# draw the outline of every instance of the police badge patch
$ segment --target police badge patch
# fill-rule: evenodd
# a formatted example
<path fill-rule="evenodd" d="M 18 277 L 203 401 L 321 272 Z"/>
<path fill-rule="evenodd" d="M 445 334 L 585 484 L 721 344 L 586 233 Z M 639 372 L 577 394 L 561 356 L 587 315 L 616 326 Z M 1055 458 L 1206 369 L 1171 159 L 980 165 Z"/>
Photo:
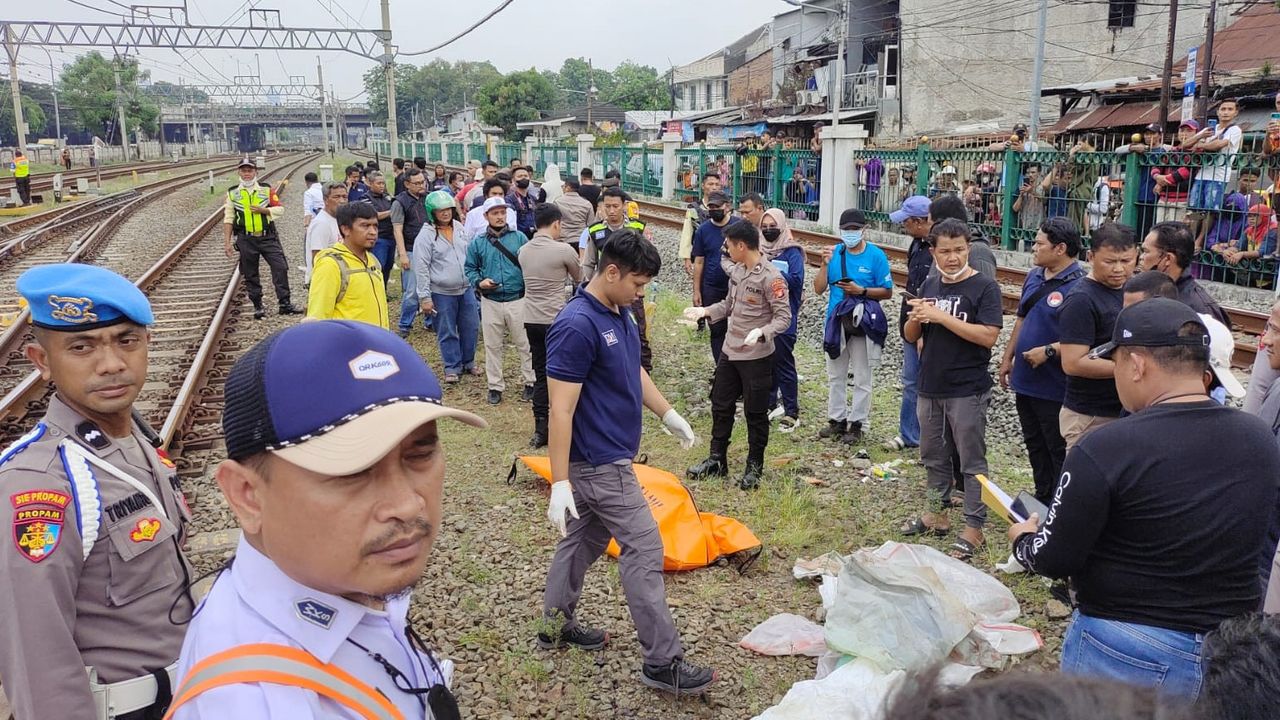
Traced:
<path fill-rule="evenodd" d="M 66 508 L 71 498 L 63 493 L 52 491 L 30 491 L 11 496 L 14 513 L 12 524 L 14 541 L 20 553 L 33 563 L 38 563 L 51 555 L 60 542 Z"/>

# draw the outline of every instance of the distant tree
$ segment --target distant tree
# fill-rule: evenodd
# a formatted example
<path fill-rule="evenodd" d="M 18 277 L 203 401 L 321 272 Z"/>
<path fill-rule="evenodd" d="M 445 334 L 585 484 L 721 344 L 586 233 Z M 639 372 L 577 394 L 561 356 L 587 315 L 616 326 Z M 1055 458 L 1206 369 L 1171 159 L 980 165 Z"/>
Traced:
<path fill-rule="evenodd" d="M 60 78 L 60 100 L 64 108 L 70 109 L 85 130 L 106 137 L 111 134 L 117 142 L 119 137 L 115 130 L 117 112 L 116 108 L 117 94 L 113 67 L 120 71 L 121 99 L 131 131 L 140 129 L 143 133 L 152 135 L 156 133 L 159 108 L 152 98 L 137 89 L 139 82 L 148 78 L 149 74 L 141 70 L 136 59 L 108 60 L 95 50 L 79 57 L 64 68 Z"/>
<path fill-rule="evenodd" d="M 166 81 L 157 81 L 142 87 L 143 94 L 161 104 L 177 105 L 185 102 L 204 103 L 209 101 L 209 94 L 197 89 L 184 87 L 180 85 Z"/>
<path fill-rule="evenodd" d="M 555 87 L 535 69 L 511 73 L 482 87 L 478 94 L 479 117 L 483 122 L 503 128 L 509 138 L 518 139 L 516 123 L 540 119 L 542 112 L 552 112 L 556 98 Z"/>
<path fill-rule="evenodd" d="M 612 93 L 604 96 L 607 102 L 629 110 L 660 110 L 670 107 L 669 87 L 665 77 L 659 75 L 655 68 L 627 61 L 620 64 L 613 72 L 614 88 Z"/>
<path fill-rule="evenodd" d="M 24 93 L 22 97 L 22 104 L 24 119 L 30 128 L 26 138 L 29 143 L 46 136 L 46 117 L 42 108 L 35 100 Z M 12 96 L 0 100 L 0 144 L 7 146 L 15 146 L 18 140 L 14 118 Z"/>
<path fill-rule="evenodd" d="M 386 119 L 387 115 L 387 103 L 385 74 L 382 65 L 377 65 L 364 74 L 363 79 L 368 99 L 370 117 Z M 395 76 L 397 120 L 400 125 L 407 127 L 411 114 L 413 102 L 408 93 L 409 84 L 415 71 L 413 66 L 405 64 L 397 64 L 395 68 Z"/>
<path fill-rule="evenodd" d="M 459 61 L 452 63 L 439 58 L 420 67 L 404 64 L 396 65 L 397 116 L 401 127 L 408 130 L 415 129 L 412 124 L 413 118 L 417 117 L 417 130 L 428 127 L 438 120 L 443 124 L 442 116 L 461 109 L 465 105 L 476 105 L 476 89 L 503 76 L 489 61 Z M 364 75 L 365 88 L 368 95 L 371 115 L 376 118 L 386 116 L 385 77 L 380 67 L 376 67 Z"/>

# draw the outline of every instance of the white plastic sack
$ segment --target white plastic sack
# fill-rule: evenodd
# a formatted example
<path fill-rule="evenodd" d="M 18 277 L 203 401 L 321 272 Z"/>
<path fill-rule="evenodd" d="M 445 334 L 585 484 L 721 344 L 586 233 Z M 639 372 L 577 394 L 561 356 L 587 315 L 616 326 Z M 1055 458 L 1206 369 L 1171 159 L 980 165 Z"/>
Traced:
<path fill-rule="evenodd" d="M 741 647 L 763 655 L 807 655 L 813 657 L 821 656 L 827 651 L 823 627 L 803 617 L 788 613 L 783 613 L 772 616 L 752 629 L 739 643 Z"/>
<path fill-rule="evenodd" d="M 1007 657 L 1004 651 L 1028 652 L 1041 646 L 1038 633 L 1010 623 L 1021 612 L 1014 596 L 999 580 L 927 546 L 889 542 L 874 550 L 860 550 L 849 556 L 838 581 L 836 604 L 827 611 L 826 640 L 832 650 L 865 659 L 883 671 L 923 669 L 948 657 L 965 665 L 1002 667 Z M 981 632 L 973 632 L 985 623 Z"/>
<path fill-rule="evenodd" d="M 795 683 L 779 704 L 756 716 L 755 720 L 872 720 L 881 716 L 884 701 L 906 674 L 900 671 L 884 674 L 866 662 L 855 660 L 841 665 L 823 679 Z"/>

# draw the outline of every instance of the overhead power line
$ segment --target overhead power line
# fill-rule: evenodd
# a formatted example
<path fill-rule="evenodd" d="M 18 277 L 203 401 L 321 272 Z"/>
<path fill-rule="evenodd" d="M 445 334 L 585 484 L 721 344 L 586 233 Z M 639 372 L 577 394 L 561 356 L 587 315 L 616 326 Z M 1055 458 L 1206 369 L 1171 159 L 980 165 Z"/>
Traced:
<path fill-rule="evenodd" d="M 419 51 L 398 53 L 398 55 L 409 56 L 425 55 L 439 50 L 466 36 L 492 18 L 514 2 L 514 0 L 504 0 L 499 6 L 457 35 L 434 47 Z"/>

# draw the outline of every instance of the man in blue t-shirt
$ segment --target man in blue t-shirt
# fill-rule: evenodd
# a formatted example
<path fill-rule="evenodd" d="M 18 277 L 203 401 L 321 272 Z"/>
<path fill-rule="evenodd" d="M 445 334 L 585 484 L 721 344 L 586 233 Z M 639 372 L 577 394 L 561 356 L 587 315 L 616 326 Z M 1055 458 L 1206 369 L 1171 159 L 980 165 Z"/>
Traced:
<path fill-rule="evenodd" d="M 709 219 L 699 225 L 693 235 L 691 254 L 693 265 L 693 306 L 698 307 L 708 307 L 724 299 L 728 293 L 729 278 L 722 267 L 724 239 L 723 230 L 729 223 L 737 221 L 731 214 L 732 203 L 728 195 L 721 191 L 713 191 L 707 196 L 706 206 Z M 727 329 L 727 319 L 710 323 L 710 345 L 714 363 L 718 363 Z"/>
<path fill-rule="evenodd" d="M 1024 283 L 1014 326 L 999 368 L 999 379 L 1002 387 L 1014 390 L 1016 407 L 1034 477 L 1036 498 L 1047 506 L 1051 503 L 1067 450 L 1059 426 L 1059 415 L 1066 386 L 1066 379 L 1058 356 L 1059 312 L 1070 289 L 1086 274 L 1076 260 L 1081 248 L 1080 233 L 1067 218 L 1050 218 L 1041 224 L 1032 247 L 1033 268 Z"/>
<path fill-rule="evenodd" d="M 824 251 L 822 264 L 814 279 L 814 291 L 820 295 L 830 289 L 824 325 L 830 323 L 834 315 L 852 313 L 861 318 L 872 312 L 883 315 L 879 302 L 891 298 L 893 283 L 889 262 L 883 251 L 864 239 L 866 220 L 862 210 L 848 209 L 841 214 L 839 223 L 841 244 Z M 872 383 L 871 357 L 878 354 L 883 342 L 878 345 L 859 327 L 853 336 L 843 329 L 839 333 L 841 344 L 838 356 L 826 358 L 828 382 L 828 427 L 819 433 L 821 437 L 837 439 L 848 445 L 861 441 L 864 423 L 870 415 Z M 848 401 L 849 374 L 853 376 L 852 406 Z"/>
<path fill-rule="evenodd" d="M 662 539 L 631 464 L 640 444 L 643 406 L 654 412 L 687 450 L 697 441 L 690 426 L 667 401 L 640 365 L 640 334 L 629 308 L 662 266 L 657 249 L 634 229 L 614 231 L 602 250 L 596 272 L 559 313 L 547 334 L 547 373 L 550 405 L 549 452 L 552 480 L 548 517 L 562 534 L 547 577 L 543 611 L 549 620 L 562 621 L 561 628 L 537 633 L 542 648 L 569 646 L 598 651 L 608 642 L 608 633 L 579 624 L 576 613 L 586 571 L 604 552 L 611 537 L 620 544 L 619 575 L 643 653 L 642 683 L 675 694 L 701 693 L 717 678 L 714 670 L 687 662 L 665 598 Z"/>

